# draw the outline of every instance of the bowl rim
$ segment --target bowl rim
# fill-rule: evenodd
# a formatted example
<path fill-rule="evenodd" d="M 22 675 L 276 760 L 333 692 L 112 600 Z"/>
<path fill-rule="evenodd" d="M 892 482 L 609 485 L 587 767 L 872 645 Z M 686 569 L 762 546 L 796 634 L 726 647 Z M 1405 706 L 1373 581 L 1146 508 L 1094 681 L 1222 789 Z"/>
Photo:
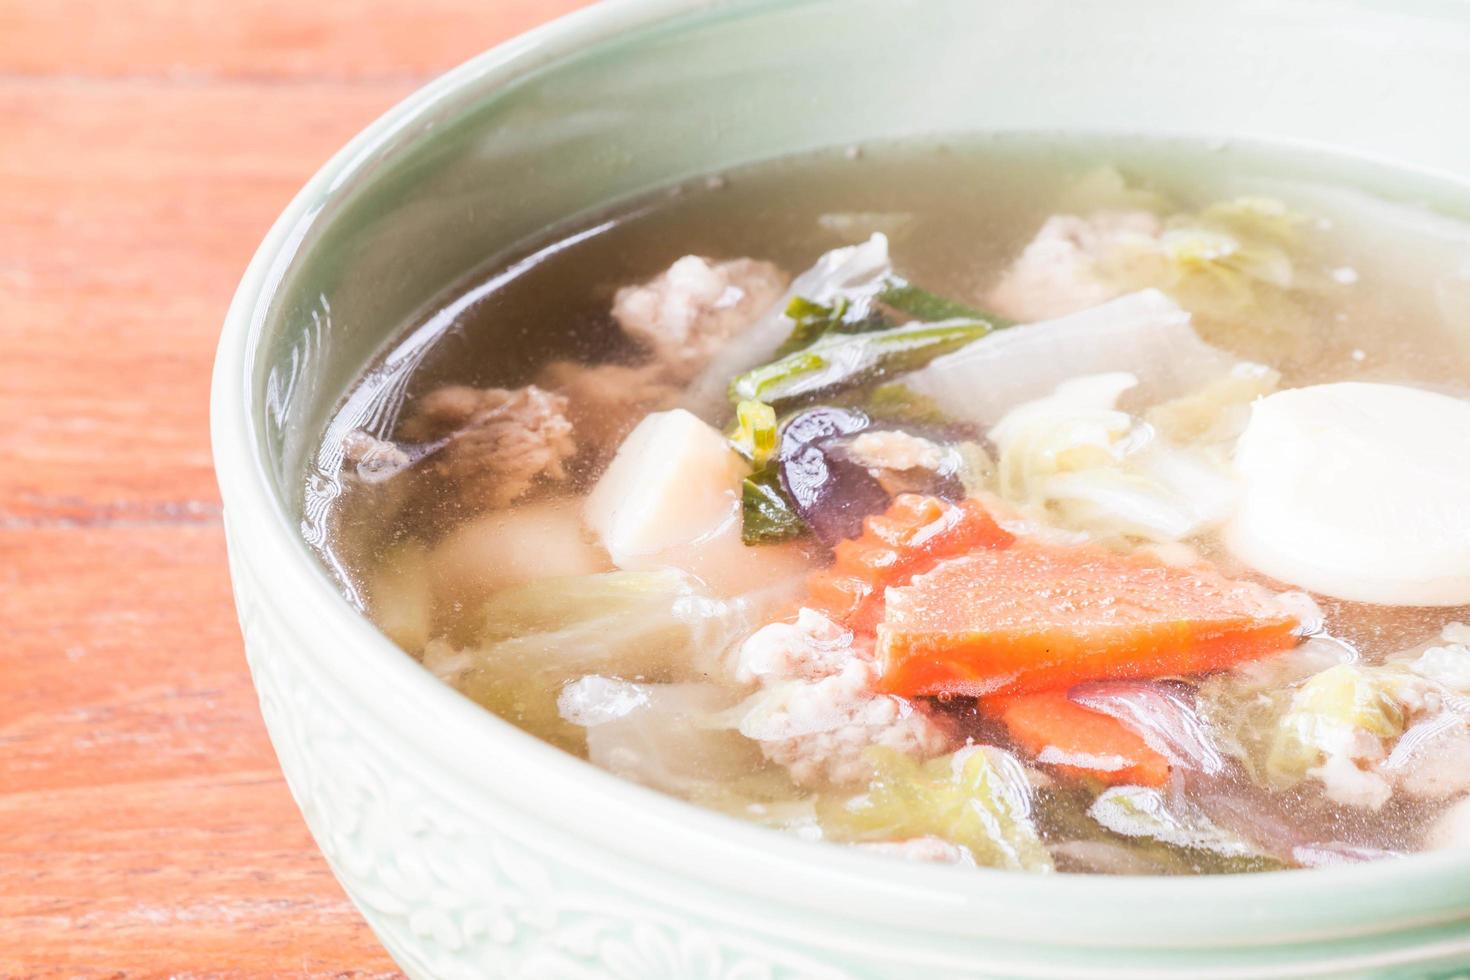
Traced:
<path fill-rule="evenodd" d="M 1102 903 L 1136 910 L 1137 933 L 1119 932 L 1117 946 L 1160 944 L 1147 910 L 1184 909 L 1203 916 L 1231 907 L 1252 906 L 1269 894 L 1275 920 L 1242 910 L 1215 944 L 1292 943 L 1400 932 L 1470 920 L 1470 901 L 1445 914 L 1443 901 L 1427 897 L 1453 880 L 1470 881 L 1470 852 L 1420 853 L 1389 861 L 1298 871 L 1191 877 L 1022 874 L 988 869 L 958 871 L 868 855 L 840 847 L 816 847 L 789 834 L 766 830 L 634 784 L 543 743 L 467 700 L 404 654 L 343 597 L 274 492 L 255 420 L 263 409 L 254 396 L 259 349 L 277 293 L 324 213 L 412 139 L 414 125 L 468 93 L 484 98 L 532 72 L 633 31 L 654 28 L 688 16 L 745 17 L 765 9 L 820 4 L 826 0 L 602 0 L 505 41 L 420 87 L 364 128 L 317 171 L 282 211 L 250 261 L 226 314 L 211 383 L 211 437 L 215 466 L 230 525 L 251 528 L 250 541 L 229 544 L 270 558 L 273 595 L 287 595 L 350 645 L 354 671 L 369 668 L 402 690 L 406 699 L 435 713 L 458 736 L 472 739 L 482 757 L 499 753 L 524 757 L 560 797 L 583 800 L 588 811 L 635 813 L 713 854 L 758 856 L 785 869 L 780 895 L 728 875 L 672 868 L 656 846 L 628 846 L 623 856 L 683 874 L 688 879 L 776 900 L 839 920 L 892 923 L 891 909 L 851 909 L 820 900 L 858 885 L 898 902 L 922 895 L 937 907 L 1067 909 Z M 1339 0 L 1340 5 L 1398 12 L 1417 7 L 1422 15 L 1447 9 L 1435 0 Z M 998 935 L 1043 942 L 1039 930 L 1000 925 L 964 931 L 959 938 Z M 332 683 L 351 688 L 350 671 L 327 669 Z M 392 728 L 397 713 L 380 706 L 367 706 Z M 1310 911 L 1328 902 L 1338 911 L 1333 916 Z M 1065 945 L 1069 939 L 1051 932 L 1043 941 Z M 576 821 L 552 821 L 575 833 Z"/>

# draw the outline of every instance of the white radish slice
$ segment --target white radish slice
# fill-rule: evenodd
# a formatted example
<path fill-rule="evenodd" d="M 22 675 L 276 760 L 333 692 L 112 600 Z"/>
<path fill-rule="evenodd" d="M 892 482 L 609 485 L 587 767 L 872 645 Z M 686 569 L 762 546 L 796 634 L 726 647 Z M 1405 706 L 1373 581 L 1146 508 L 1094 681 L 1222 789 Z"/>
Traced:
<path fill-rule="evenodd" d="M 1375 604 L 1441 606 L 1470 603 L 1470 408 L 1470 401 L 1403 385 L 1345 382 L 1285 390 L 1258 400 L 1237 448 L 1236 467 L 1244 488 L 1239 507 L 1225 537 L 1237 558 L 1264 574 L 1320 594 Z"/>

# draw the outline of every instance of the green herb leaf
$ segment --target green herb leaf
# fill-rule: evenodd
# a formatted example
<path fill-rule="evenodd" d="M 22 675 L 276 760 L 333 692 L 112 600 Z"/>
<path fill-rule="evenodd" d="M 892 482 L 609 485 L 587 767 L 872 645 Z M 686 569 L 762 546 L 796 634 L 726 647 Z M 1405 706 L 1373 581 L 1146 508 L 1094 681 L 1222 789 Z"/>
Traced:
<path fill-rule="evenodd" d="M 778 471 L 774 463 L 769 463 L 742 482 L 742 539 L 746 545 L 773 543 L 797 537 L 806 532 L 806 526 L 780 484 Z"/>
<path fill-rule="evenodd" d="M 859 385 L 885 373 L 911 371 L 923 366 L 934 358 L 964 346 L 989 334 L 995 327 L 987 321 L 966 321 L 935 324 L 914 323 L 860 334 L 828 333 L 808 347 L 733 378 L 729 392 L 732 401 L 757 400 L 775 405 L 812 394 Z"/>

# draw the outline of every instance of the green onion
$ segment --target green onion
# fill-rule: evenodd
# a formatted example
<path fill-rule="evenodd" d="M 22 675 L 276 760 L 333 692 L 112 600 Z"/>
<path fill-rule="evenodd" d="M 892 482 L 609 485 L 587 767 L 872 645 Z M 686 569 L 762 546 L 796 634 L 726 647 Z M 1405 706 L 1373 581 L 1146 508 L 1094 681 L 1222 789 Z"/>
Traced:
<path fill-rule="evenodd" d="M 827 334 L 810 346 L 734 378 L 728 391 L 732 402 L 756 400 L 775 405 L 800 397 L 861 384 L 881 374 L 917 370 L 939 355 L 958 349 L 991 333 L 996 327 L 986 320 L 935 324 L 914 323 L 861 334 Z"/>
<path fill-rule="evenodd" d="M 777 419 L 774 409 L 761 401 L 747 400 L 739 403 L 736 412 L 736 430 L 731 439 L 737 450 L 751 461 L 754 468 L 760 469 L 775 451 L 777 435 Z"/>
<path fill-rule="evenodd" d="M 793 329 L 787 339 L 776 351 L 776 357 L 783 357 L 810 346 L 839 323 L 848 305 L 846 299 L 840 297 L 829 307 L 800 296 L 794 296 L 788 304 L 784 312 L 786 317 L 793 321 Z"/>
<path fill-rule="evenodd" d="M 901 281 L 892 281 L 878 295 L 878 301 L 889 308 L 923 322 L 934 322 L 953 319 L 962 319 L 989 322 L 994 330 L 1014 325 L 1014 321 L 1010 321 Z"/>

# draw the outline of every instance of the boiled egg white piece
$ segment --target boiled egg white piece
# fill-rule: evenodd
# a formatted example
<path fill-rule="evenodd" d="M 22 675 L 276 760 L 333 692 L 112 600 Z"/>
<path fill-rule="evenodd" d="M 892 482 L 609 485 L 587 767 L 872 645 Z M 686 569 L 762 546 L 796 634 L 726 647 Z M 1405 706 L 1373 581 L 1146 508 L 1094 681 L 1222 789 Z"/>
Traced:
<path fill-rule="evenodd" d="M 1242 483 L 1241 503 L 1226 531 L 1226 544 L 1239 559 L 1265 575 L 1326 596 L 1375 604 L 1441 606 L 1470 603 L 1470 402 L 1436 392 L 1395 384 L 1346 382 L 1287 389 L 1258 400 L 1236 450 L 1236 467 Z"/>

